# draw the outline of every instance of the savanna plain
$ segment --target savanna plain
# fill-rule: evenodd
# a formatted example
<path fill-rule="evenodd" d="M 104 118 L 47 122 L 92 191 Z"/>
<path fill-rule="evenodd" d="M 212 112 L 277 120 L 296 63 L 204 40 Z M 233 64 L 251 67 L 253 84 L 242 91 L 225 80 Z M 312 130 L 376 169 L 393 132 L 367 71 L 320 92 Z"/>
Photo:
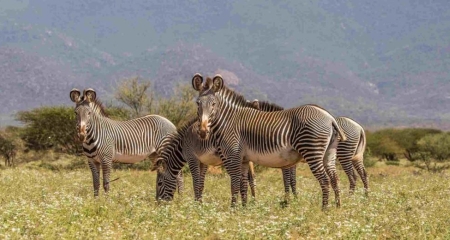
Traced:
<path fill-rule="evenodd" d="M 403 164 L 393 166 L 378 162 L 375 166 L 367 168 L 370 182 L 370 197 L 364 197 L 361 180 L 357 181 L 357 191 L 351 196 L 348 192 L 348 181 L 343 171 L 339 170 L 342 201 L 341 209 L 333 205 L 334 195 L 331 195 L 328 211 L 321 211 L 321 194 L 319 185 L 305 164 L 299 164 L 297 176 L 298 198 L 292 198 L 287 208 L 281 204 L 284 196 L 280 169 L 264 169 L 257 172 L 257 196 L 245 207 L 230 208 L 230 180 L 227 174 L 217 170 L 208 172 L 206 180 L 203 203 L 193 202 L 192 178 L 189 173 L 184 174 L 185 191 L 183 196 L 176 194 L 173 202 L 160 204 L 155 201 L 156 173 L 142 170 L 114 170 L 112 178 L 121 177 L 112 183 L 109 196 L 105 196 L 103 190 L 97 199 L 93 197 L 91 174 L 87 167 L 73 170 L 52 170 L 36 167 L 37 163 L 27 164 L 11 169 L 1 169 L 0 174 L 0 239 L 7 239 L 231 239 L 388 239 L 450 239 L 450 172 L 431 173 Z"/>

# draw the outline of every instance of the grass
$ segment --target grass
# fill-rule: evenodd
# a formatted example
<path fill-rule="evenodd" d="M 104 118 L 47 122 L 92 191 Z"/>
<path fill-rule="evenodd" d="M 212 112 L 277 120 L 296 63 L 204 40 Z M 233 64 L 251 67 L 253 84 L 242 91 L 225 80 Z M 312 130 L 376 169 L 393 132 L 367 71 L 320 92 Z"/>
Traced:
<path fill-rule="evenodd" d="M 102 191 L 98 199 L 93 198 L 91 174 L 87 168 L 71 170 L 52 171 L 45 169 L 22 167 L 0 170 L 0 239 L 90 239 L 94 238 L 111 239 L 287 239 L 307 238 L 318 239 L 383 239 L 387 238 L 418 239 L 450 238 L 450 172 L 435 174 L 419 171 L 412 167 L 379 165 L 368 169 L 371 189 L 369 198 L 364 197 L 360 180 L 355 195 L 348 195 L 348 181 L 341 170 L 342 208 L 336 209 L 331 203 L 329 211 L 321 212 L 321 197 L 319 185 L 305 165 L 298 166 L 298 185 L 299 195 L 286 209 L 280 206 L 283 194 L 280 170 L 272 169 L 260 173 L 257 177 L 257 199 L 246 207 L 230 208 L 230 196 L 229 177 L 225 174 L 207 174 L 204 204 L 194 202 L 190 175 L 185 175 L 186 191 L 183 197 L 177 195 L 173 203 L 157 205 L 154 200 L 155 192 L 155 174 L 147 171 L 125 170 L 116 170 L 111 178 L 121 177 L 119 181 L 112 182 L 110 197 L 105 197 Z"/>

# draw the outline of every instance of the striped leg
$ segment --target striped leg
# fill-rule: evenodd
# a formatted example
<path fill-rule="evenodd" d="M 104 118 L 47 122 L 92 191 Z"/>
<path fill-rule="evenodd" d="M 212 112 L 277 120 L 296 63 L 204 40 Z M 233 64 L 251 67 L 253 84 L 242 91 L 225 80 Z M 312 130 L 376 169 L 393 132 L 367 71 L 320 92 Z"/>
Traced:
<path fill-rule="evenodd" d="M 230 176 L 231 186 L 231 206 L 235 208 L 237 201 L 237 197 L 240 191 L 241 177 L 241 165 L 242 161 L 240 157 L 240 152 L 236 151 L 230 151 L 226 152 L 220 148 L 218 150 L 221 160 L 222 158 L 223 165 Z"/>
<path fill-rule="evenodd" d="M 100 179 L 99 180 L 100 174 L 100 164 L 92 158 L 89 158 L 88 161 L 89 167 L 90 167 L 93 179 L 94 192 L 94 196 L 97 197 L 98 197 L 99 193 Z"/>
<path fill-rule="evenodd" d="M 349 189 L 349 193 L 352 194 L 353 194 L 355 189 L 356 183 L 356 178 L 353 167 L 352 160 L 346 156 L 344 157 L 340 157 L 339 160 L 340 163 L 349 180 L 350 185 Z"/>
<path fill-rule="evenodd" d="M 184 191 L 184 186 L 183 171 L 181 170 L 177 176 L 176 181 L 178 192 L 179 195 L 182 195 Z"/>
<path fill-rule="evenodd" d="M 201 183 L 203 181 L 204 183 L 204 178 L 202 181 L 201 170 L 201 165 L 200 161 L 198 161 L 193 157 L 189 157 L 189 161 L 188 162 L 190 171 L 192 176 L 193 182 L 193 187 L 194 191 L 195 201 L 200 201 L 201 203 L 201 192 L 203 187 Z"/>
<path fill-rule="evenodd" d="M 201 163 L 200 164 L 200 189 L 199 187 L 200 198 L 202 198 L 202 194 L 204 190 L 204 186 L 206 174 L 208 169 L 208 165 Z"/>
<path fill-rule="evenodd" d="M 296 182 L 296 166 L 298 165 L 296 165 L 292 166 L 289 170 L 290 170 L 290 184 L 292 192 L 295 198 L 296 196 L 297 198 L 296 184 L 297 180 Z"/>
<path fill-rule="evenodd" d="M 242 205 L 245 206 L 247 202 L 247 198 L 248 184 L 249 184 L 248 179 L 249 168 L 249 164 L 248 162 L 241 164 L 241 180 L 240 189 L 241 193 Z"/>
<path fill-rule="evenodd" d="M 102 165 L 103 183 L 103 187 L 106 195 L 109 191 L 110 178 L 110 175 L 112 167 L 112 158 L 108 156 L 104 156 L 104 157 L 102 160 Z"/>
<path fill-rule="evenodd" d="M 369 192 L 368 179 L 367 173 L 363 164 L 363 163 L 362 159 L 361 161 L 353 161 L 353 165 L 354 167 L 357 171 L 361 178 L 363 182 L 365 191 L 365 195 L 368 196 Z"/>
<path fill-rule="evenodd" d="M 248 176 L 248 180 L 251 192 L 251 194 L 254 200 L 256 197 L 255 188 L 256 186 L 254 170 L 251 170 L 251 167 L 249 167 Z"/>
<path fill-rule="evenodd" d="M 291 174 L 290 168 L 284 168 L 286 169 L 282 169 L 283 182 L 285 191 L 285 203 L 286 205 L 289 201 L 290 197 L 289 198 L 290 192 Z"/>
<path fill-rule="evenodd" d="M 327 173 L 331 180 L 331 184 L 333 189 L 335 193 L 335 198 L 336 206 L 340 208 L 341 202 L 340 198 L 339 179 L 336 169 L 336 154 L 338 142 L 338 138 L 336 136 L 335 138 L 330 141 L 332 141 L 327 150 L 324 159 L 324 166 Z"/>

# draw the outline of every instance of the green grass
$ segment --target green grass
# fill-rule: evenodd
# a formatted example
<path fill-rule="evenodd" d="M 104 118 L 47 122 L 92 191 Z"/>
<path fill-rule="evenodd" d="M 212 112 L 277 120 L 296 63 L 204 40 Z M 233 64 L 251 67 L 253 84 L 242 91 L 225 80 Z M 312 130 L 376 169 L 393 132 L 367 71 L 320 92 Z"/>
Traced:
<path fill-rule="evenodd" d="M 190 175 L 185 175 L 186 191 L 183 197 L 177 195 L 173 203 L 158 205 L 154 202 L 155 190 L 155 174 L 147 171 L 125 170 L 118 170 L 113 173 L 112 178 L 121 177 L 112 184 L 109 197 L 104 196 L 103 191 L 98 199 L 93 198 L 91 174 L 87 169 L 50 171 L 45 169 L 20 168 L 0 170 L 0 239 L 89 239 L 101 237 L 105 239 L 282 239 L 290 238 L 335 239 L 341 238 L 362 239 L 383 239 L 387 238 L 420 239 L 450 238 L 450 174 L 446 172 L 438 174 L 432 174 L 409 167 L 383 165 L 368 169 L 371 189 L 369 198 L 364 197 L 361 181 L 358 181 L 356 194 L 348 195 L 348 181 L 341 170 L 342 208 L 336 209 L 331 203 L 328 211 L 321 212 L 321 197 L 319 185 L 305 165 L 298 166 L 298 185 L 299 195 L 286 209 L 280 206 L 283 194 L 280 170 L 273 169 L 262 172 L 257 177 L 257 201 L 251 203 L 246 207 L 230 208 L 230 195 L 229 178 L 226 174 L 207 175 L 203 205 L 193 201 L 192 183 Z"/>

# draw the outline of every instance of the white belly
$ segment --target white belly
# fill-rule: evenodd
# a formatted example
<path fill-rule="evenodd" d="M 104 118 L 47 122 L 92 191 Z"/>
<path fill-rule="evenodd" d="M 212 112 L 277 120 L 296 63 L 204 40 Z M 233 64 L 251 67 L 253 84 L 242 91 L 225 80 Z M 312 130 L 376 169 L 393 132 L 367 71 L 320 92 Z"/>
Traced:
<path fill-rule="evenodd" d="M 147 154 L 143 155 L 124 155 L 120 153 L 116 153 L 114 157 L 114 160 L 121 163 L 135 163 L 139 162 L 143 160 L 148 156 Z"/>
<path fill-rule="evenodd" d="M 277 168 L 283 168 L 291 166 L 303 160 L 302 156 L 296 151 L 290 148 L 286 148 L 276 152 L 261 154 L 248 149 L 245 156 L 251 161 L 257 164 L 268 167 Z"/>
<path fill-rule="evenodd" d="M 215 166 L 222 165 L 222 161 L 219 156 L 214 153 L 209 153 L 207 154 L 197 155 L 198 160 L 204 164 L 209 165 Z"/>

